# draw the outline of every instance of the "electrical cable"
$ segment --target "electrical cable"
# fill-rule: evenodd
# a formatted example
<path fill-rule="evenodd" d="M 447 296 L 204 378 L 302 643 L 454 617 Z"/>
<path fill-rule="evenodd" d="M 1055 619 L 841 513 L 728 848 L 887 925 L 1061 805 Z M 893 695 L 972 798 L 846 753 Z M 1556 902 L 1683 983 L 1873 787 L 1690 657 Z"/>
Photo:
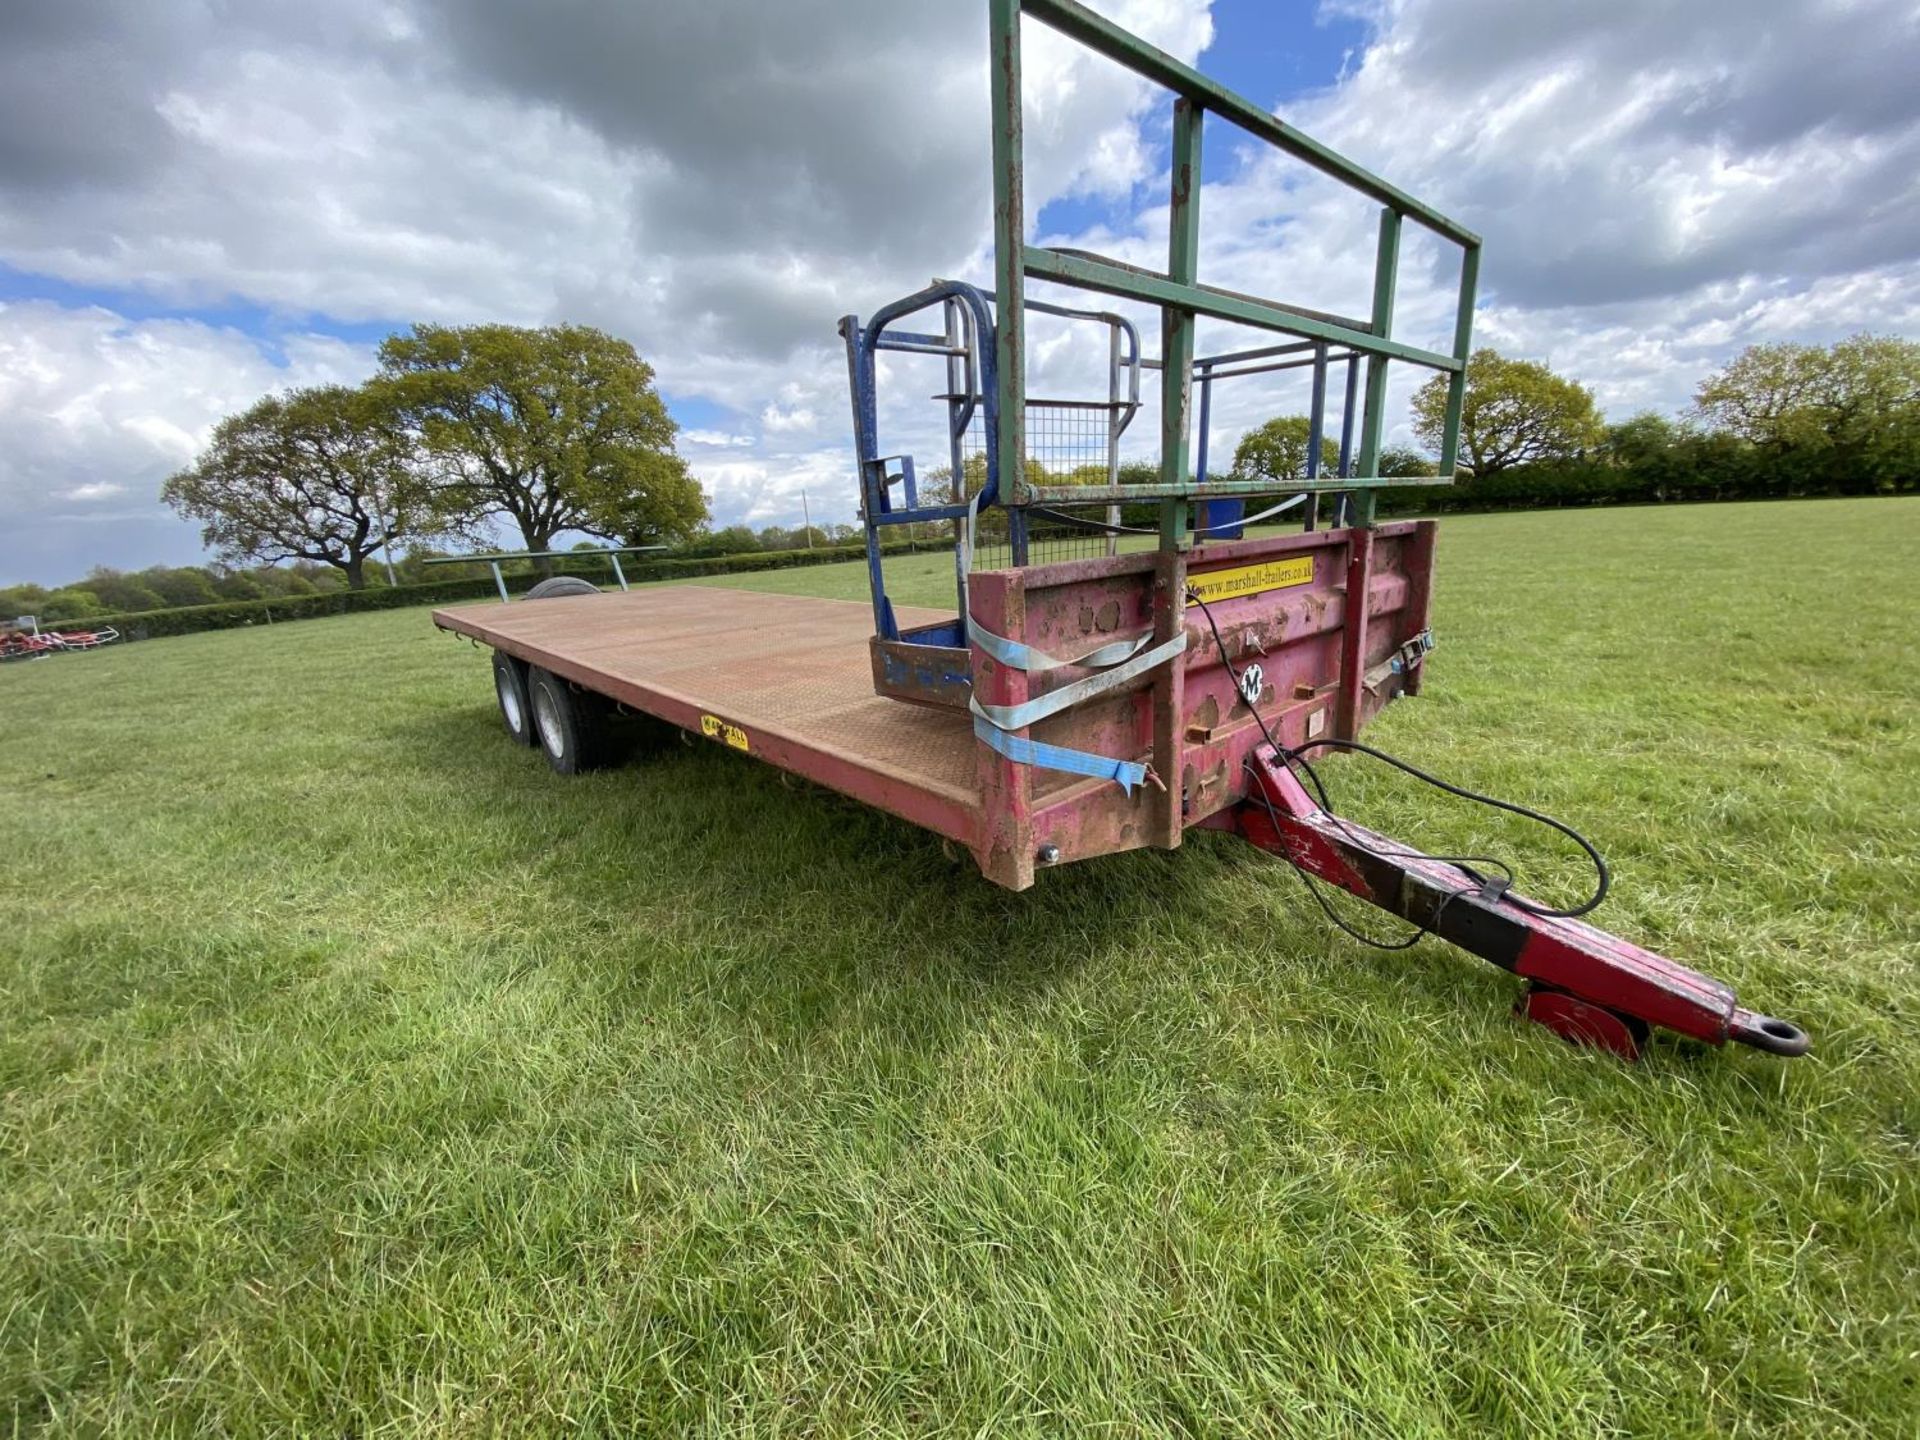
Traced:
<path fill-rule="evenodd" d="M 1598 849 L 1580 832 L 1556 818 L 1534 809 L 1452 784 L 1378 748 L 1360 742 L 1333 738 L 1322 738 L 1305 742 L 1290 753 L 1297 758 L 1310 749 L 1331 748 L 1369 755 L 1429 785 L 1457 797 L 1515 814 L 1560 832 L 1586 853 L 1594 868 L 1596 881 L 1592 895 L 1578 905 L 1563 909 L 1541 906 L 1519 895 L 1507 894 L 1502 898 L 1525 912 L 1544 918 L 1572 918 L 1590 913 L 1604 900 L 1611 886 L 1610 870 Z"/>
<path fill-rule="evenodd" d="M 1339 915 L 1312 876 L 1298 865 L 1290 865 L 1290 869 L 1301 879 L 1310 895 L 1333 924 L 1352 938 L 1371 948 L 1384 951 L 1408 950 L 1428 933 L 1425 927 L 1417 926 L 1411 933 L 1396 941 L 1382 941 L 1363 932 Z M 1280 833 L 1281 823 L 1270 799 L 1259 785 L 1249 756 L 1245 765 L 1254 783 L 1251 788 L 1266 810 L 1276 834 Z"/>
<path fill-rule="evenodd" d="M 1425 858 L 1452 864 L 1479 883 L 1479 888 L 1528 913 L 1545 918 L 1570 918 L 1588 913 L 1602 902 L 1610 886 L 1610 872 L 1599 850 L 1573 827 L 1536 810 L 1452 784 L 1376 747 L 1359 742 L 1327 738 L 1308 741 L 1296 748 L 1282 744 L 1246 694 L 1209 604 L 1190 585 L 1187 594 L 1203 613 L 1240 702 L 1247 704 L 1261 732 L 1283 764 L 1301 773 L 1315 792 L 1322 810 L 1356 847 L 1381 859 Z M 1323 748 L 1348 750 L 1378 759 L 1443 792 L 1536 821 L 1572 839 L 1586 854 L 1595 868 L 1596 883 L 1592 896 L 1577 906 L 1559 909 L 1542 906 L 1511 892 L 1513 867 L 1495 857 L 1427 855 L 1423 852 L 1382 850 L 1363 837 L 1333 806 L 1326 786 L 1303 752 Z M 1307 870 L 1293 866 L 1324 913 L 1345 933 L 1373 948 L 1396 951 L 1412 947 L 1430 927 L 1421 925 L 1401 941 L 1385 942 L 1364 934 L 1339 916 Z M 1256 778 L 1252 789 L 1259 796 L 1277 833 L 1280 818 Z M 1434 917 L 1434 922 L 1455 897 L 1476 892 L 1470 887 L 1446 895 Z M 1490 882 L 1474 867 L 1489 866 L 1502 872 L 1503 879 Z M 1252 756 L 1246 762 L 1251 774 Z"/>
<path fill-rule="evenodd" d="M 1374 949 L 1392 951 L 1408 950 L 1427 933 L 1425 927 L 1416 927 L 1411 933 L 1396 941 L 1382 941 L 1363 932 L 1339 915 L 1312 876 L 1303 868 L 1293 864 L 1293 869 L 1329 920 L 1350 937 Z M 1277 739 L 1256 707 L 1246 700 L 1238 669 L 1233 665 L 1210 606 L 1190 585 L 1187 594 L 1201 610 L 1211 630 L 1223 664 L 1232 679 L 1236 696 L 1248 707 L 1267 742 L 1284 763 L 1293 765 L 1292 752 Z M 1311 765 L 1302 760 L 1298 763 L 1318 793 L 1322 809 L 1331 817 L 1338 818 L 1322 781 Z M 1277 835 L 1281 828 L 1277 813 L 1252 771 L 1252 759 L 1249 754 L 1245 763 L 1254 784 L 1249 788 L 1260 797 Z"/>

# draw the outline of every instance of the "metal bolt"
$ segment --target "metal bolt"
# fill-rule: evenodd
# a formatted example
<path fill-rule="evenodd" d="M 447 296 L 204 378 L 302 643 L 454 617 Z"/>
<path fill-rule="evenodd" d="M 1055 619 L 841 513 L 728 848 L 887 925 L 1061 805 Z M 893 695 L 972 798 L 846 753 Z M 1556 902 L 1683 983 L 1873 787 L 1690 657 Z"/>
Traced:
<path fill-rule="evenodd" d="M 1058 845 L 1048 844 L 1039 848 L 1036 854 L 1036 864 L 1043 866 L 1050 866 L 1058 863 L 1061 857 L 1061 853 Z"/>

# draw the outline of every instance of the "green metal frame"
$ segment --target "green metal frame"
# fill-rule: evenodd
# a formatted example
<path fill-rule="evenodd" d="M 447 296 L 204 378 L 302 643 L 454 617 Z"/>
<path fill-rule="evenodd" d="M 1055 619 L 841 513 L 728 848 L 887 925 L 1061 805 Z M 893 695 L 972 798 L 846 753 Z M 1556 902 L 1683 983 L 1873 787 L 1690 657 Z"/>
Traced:
<path fill-rule="evenodd" d="M 1325 491 L 1358 491 L 1356 523 L 1372 523 L 1372 489 L 1453 481 L 1481 242 L 1471 231 L 1073 0 L 988 0 L 991 32 L 999 424 L 998 467 L 1002 497 L 1009 505 L 1163 499 L 1162 543 L 1179 547 L 1186 537 L 1186 500 L 1206 497 Z M 1170 245 L 1164 275 L 1084 253 L 1028 245 L 1025 238 L 1021 85 L 1021 17 L 1025 13 L 1174 93 Z M 1163 319 L 1161 477 L 1157 484 L 1137 486 L 1033 486 L 1024 476 L 1025 281 L 1031 277 L 1159 305 Z M 1209 112 L 1382 204 L 1371 313 L 1364 323 L 1203 285 L 1197 278 L 1202 131 Z M 1199 314 L 1352 348 L 1367 357 L 1357 475 L 1305 482 L 1193 482 L 1189 477 L 1193 332 Z M 1463 250 L 1455 330 L 1450 354 L 1394 342 L 1391 333 L 1402 225 L 1408 219 Z M 1388 365 L 1396 359 L 1450 375 L 1439 475 L 1429 480 L 1378 476 Z"/>

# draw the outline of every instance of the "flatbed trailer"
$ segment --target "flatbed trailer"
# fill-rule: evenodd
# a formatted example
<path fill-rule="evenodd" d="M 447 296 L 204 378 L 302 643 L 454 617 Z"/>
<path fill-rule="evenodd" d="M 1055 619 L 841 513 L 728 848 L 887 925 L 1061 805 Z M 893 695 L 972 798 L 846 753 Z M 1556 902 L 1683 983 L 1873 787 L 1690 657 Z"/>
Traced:
<path fill-rule="evenodd" d="M 1374 499 L 1383 487 L 1454 481 L 1480 243 L 1468 230 L 1070 0 L 990 0 L 996 272 L 992 290 L 943 279 L 870 315 L 843 317 L 869 604 L 697 586 L 656 586 L 603 595 L 581 579 L 548 579 L 520 601 L 435 610 L 434 623 L 489 648 L 505 729 L 566 774 L 596 760 L 594 740 L 615 708 L 644 714 L 877 807 L 968 849 L 988 881 L 1024 891 L 1048 868 L 1141 848 L 1175 849 L 1197 827 L 1234 833 L 1295 868 L 1331 918 L 1355 935 L 1320 887 L 1337 887 L 1411 923 L 1417 936 L 1435 934 L 1526 979 L 1519 1012 L 1571 1040 L 1637 1057 L 1651 1026 L 1794 1057 L 1809 1047 L 1800 1027 L 1740 1008 L 1729 986 L 1584 923 L 1609 886 L 1600 852 L 1562 822 L 1431 778 L 1358 738 L 1385 705 L 1419 694 L 1435 641 L 1430 612 L 1438 527 L 1432 521 L 1379 522 Z M 1022 185 L 1021 19 L 1025 14 L 1174 92 L 1168 261 L 1164 272 L 1026 242 Z M 1197 278 L 1200 136 L 1208 116 L 1226 121 L 1381 204 L 1372 304 L 1366 317 L 1345 317 L 1202 284 Z M 1586 849 L 1597 883 L 1585 902 L 1558 908 L 1527 897 L 1501 861 L 1427 856 L 1333 812 L 1309 755 L 1361 750 L 1453 793 L 1535 819 Z M 1207 417 L 1216 383 L 1300 370 L 1312 381 L 1303 469 L 1280 476 L 1209 475 Z M 1392 338 L 1401 225 L 1410 221 L 1461 252 L 1456 327 L 1446 352 Z M 1379 474 L 1390 363 L 1443 374 L 1447 399 L 1436 478 Z M 878 391 L 916 363 L 940 368 L 944 476 L 921 478 L 911 455 L 885 451 Z M 1106 357 L 1104 393 L 1053 396 L 1028 389 L 1028 315 L 1098 334 Z M 931 532 L 954 539 L 954 609 L 895 606 L 887 590 L 889 537 Z M 1159 371 L 1159 460 L 1150 481 L 1122 484 L 1122 441 L 1140 408 L 1142 372 Z M 1277 332 L 1281 343 L 1196 353 L 1200 319 Z M 1029 282 L 1113 297 L 1106 309 L 1028 293 Z M 1149 358 L 1128 308 L 1157 310 L 1161 354 Z M 1252 538 L 1249 526 L 1281 516 L 1300 530 Z"/>
<path fill-rule="evenodd" d="M 1360 681 L 1425 630 L 1434 524 L 1411 521 L 1366 532 L 1324 531 L 1200 547 L 1187 554 L 1186 577 L 1195 586 L 1272 582 L 1272 587 L 1185 608 L 1181 757 L 1172 786 L 1152 767 L 1155 683 L 1150 672 L 1031 726 L 1035 742 L 1107 752 L 1141 764 L 1145 782 L 1124 788 L 1109 778 L 1021 764 L 980 741 L 968 709 L 902 701 L 876 688 L 875 672 L 893 660 L 893 647 L 876 643 L 866 604 L 687 584 L 435 610 L 434 623 L 590 693 L 704 736 L 926 828 L 971 851 L 987 877 L 1016 890 L 1032 885 L 1036 868 L 1157 844 L 1168 848 L 1245 797 L 1244 762 L 1267 728 L 1297 744 L 1327 734 L 1352 735 L 1393 696 L 1418 687 L 1418 667 L 1370 689 Z M 1033 650 L 1073 654 L 1147 634 L 1165 565 L 1151 552 L 972 575 L 977 603 Z M 1039 682 L 979 654 L 980 689 L 1002 703 L 1028 701 L 1088 676 L 1085 667 L 1064 667 Z M 1348 583 L 1371 594 L 1363 663 L 1349 661 Z M 953 624 L 939 610 L 896 609 L 904 630 Z M 975 657 L 929 659 L 925 687 L 937 688 L 936 664 L 964 671 L 971 691 Z M 1252 657 L 1236 679 L 1221 663 L 1214 625 L 1238 654 Z M 1258 665 L 1259 691 L 1242 689 Z"/>

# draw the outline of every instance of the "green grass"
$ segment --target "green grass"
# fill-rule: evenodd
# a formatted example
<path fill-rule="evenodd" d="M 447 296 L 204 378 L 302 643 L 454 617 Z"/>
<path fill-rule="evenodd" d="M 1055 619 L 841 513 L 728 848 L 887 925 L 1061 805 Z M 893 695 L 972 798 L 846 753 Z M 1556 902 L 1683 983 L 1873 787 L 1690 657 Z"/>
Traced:
<path fill-rule="evenodd" d="M 1735 982 L 1746 1002 L 1807 1024 L 1816 1051 L 1796 1064 L 1667 1039 L 1631 1068 L 1511 1020 L 1512 979 L 1436 942 L 1384 956 L 1333 934 L 1278 863 L 1218 836 L 1051 872 L 1025 896 L 995 891 L 919 832 L 704 744 L 569 782 L 498 734 L 483 655 L 403 611 L 166 640 L 0 670 L 0 1412 L 17 1430 L 73 1434 L 851 1433 L 1913 1435 L 1920 1401 L 1920 1061 L 1915 836 L 1920 833 L 1920 501 L 1874 501 L 1484 517 L 1444 523 L 1429 693 L 1390 711 L 1371 734 L 1441 773 L 1575 819 L 1617 864 L 1606 924 Z M 1557 894 L 1577 889 L 1579 869 L 1533 836 L 1333 761 L 1325 767 L 1355 814 L 1434 848 L 1500 842 Z M 758 588 L 863 596 L 857 569 L 756 576 Z M 901 562 L 903 600 L 945 601 L 946 557 Z"/>

